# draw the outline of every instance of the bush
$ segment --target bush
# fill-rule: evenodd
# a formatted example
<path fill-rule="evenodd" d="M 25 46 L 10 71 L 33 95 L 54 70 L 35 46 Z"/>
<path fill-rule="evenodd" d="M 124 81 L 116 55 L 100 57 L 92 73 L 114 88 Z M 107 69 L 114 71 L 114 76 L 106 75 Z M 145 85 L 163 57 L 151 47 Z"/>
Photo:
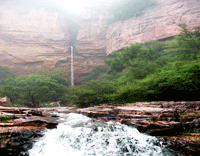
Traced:
<path fill-rule="evenodd" d="M 144 79 L 136 81 L 135 82 L 126 84 L 127 85 L 120 86 L 116 93 L 113 96 L 113 100 L 122 103 L 132 102 L 139 101 L 147 101 L 162 100 L 166 101 L 175 100 L 194 100 L 196 96 L 197 97 L 200 87 L 200 64 L 198 61 L 188 62 L 182 62 L 178 61 L 180 62 L 175 62 L 170 64 L 167 66 L 163 67 L 159 73 L 152 74 L 147 77 Z"/>
<path fill-rule="evenodd" d="M 64 101 L 68 100 L 66 98 L 67 89 L 66 84 L 67 86 L 66 79 L 65 79 L 59 75 L 51 74 L 49 77 L 44 74 L 40 75 L 38 74 L 34 74 L 27 76 L 23 76 L 15 78 L 12 82 L 11 80 L 8 85 L 5 85 L 0 88 L 1 95 L 9 97 L 11 101 L 17 103 L 18 105 L 22 105 L 24 104 L 30 107 L 35 107 L 39 106 L 40 103 L 51 101 Z"/>
<path fill-rule="evenodd" d="M 95 105 L 103 103 L 107 103 L 111 101 L 110 95 L 114 93 L 112 92 L 115 92 L 115 87 L 112 82 L 112 81 L 105 80 L 103 81 L 97 80 L 94 80 L 90 81 L 80 87 L 76 89 L 75 93 L 76 97 L 76 102 L 80 107 L 80 103 L 81 104 L 89 103 L 91 105 Z"/>
<path fill-rule="evenodd" d="M 85 81 L 89 81 L 93 79 L 97 79 L 102 75 L 106 73 L 107 73 L 107 69 L 109 69 L 104 65 L 98 65 L 100 66 L 95 66 L 89 76 L 85 77 L 84 80 Z"/>
<path fill-rule="evenodd" d="M 55 101 L 57 101 L 61 99 L 64 94 L 66 90 L 66 88 L 64 85 L 57 83 L 59 82 L 55 80 L 49 77 L 48 77 L 41 75 L 33 74 L 33 75 L 22 77 L 20 77 L 16 78 L 13 84 L 16 88 L 15 88 L 18 93 L 20 93 L 18 98 L 26 100 L 27 102 L 31 102 L 33 106 L 34 107 L 38 106 L 40 102 Z"/>
<path fill-rule="evenodd" d="M 12 81 L 16 76 L 13 72 L 12 73 L 8 67 L 6 67 L 0 66 L 0 86 L 3 85 L 7 84 L 8 81 Z"/>

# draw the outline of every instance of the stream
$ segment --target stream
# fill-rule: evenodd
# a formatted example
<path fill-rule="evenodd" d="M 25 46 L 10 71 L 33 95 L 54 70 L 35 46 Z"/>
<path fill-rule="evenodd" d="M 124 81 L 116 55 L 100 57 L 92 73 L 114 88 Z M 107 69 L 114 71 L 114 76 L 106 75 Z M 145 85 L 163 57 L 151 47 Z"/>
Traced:
<path fill-rule="evenodd" d="M 30 156 L 93 156 L 172 156 L 173 154 L 168 151 L 157 138 L 144 134 L 140 133 L 137 129 L 117 122 L 104 122 L 92 119 L 88 117 L 84 116 L 80 114 L 71 113 L 69 114 L 59 114 L 59 123 L 56 129 L 46 130 L 44 132 L 44 136 L 38 139 L 31 149 L 28 152 Z"/>

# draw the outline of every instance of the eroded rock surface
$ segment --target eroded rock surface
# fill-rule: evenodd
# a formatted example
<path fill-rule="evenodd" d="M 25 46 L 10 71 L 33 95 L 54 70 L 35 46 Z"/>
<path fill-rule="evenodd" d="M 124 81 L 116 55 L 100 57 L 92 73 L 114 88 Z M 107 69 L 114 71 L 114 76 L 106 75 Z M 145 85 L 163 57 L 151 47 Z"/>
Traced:
<path fill-rule="evenodd" d="M 51 69 L 56 66 L 59 61 L 67 61 L 66 50 L 70 48 L 70 35 L 67 29 L 67 24 L 60 18 L 65 18 L 57 12 L 48 11 L 42 8 L 36 8 L 30 5 L 26 6 L 23 6 L 17 3 L 2 2 L 0 5 L 0 65 L 8 66 L 15 72 L 19 75 L 24 75 L 32 73 L 42 69 L 42 70 Z"/>
<path fill-rule="evenodd" d="M 74 69 L 75 83 L 79 84 L 84 76 L 86 76 L 91 72 L 93 67 L 98 65 L 102 65 L 104 60 L 108 58 L 107 56 L 113 52 L 118 51 L 131 44 L 129 43 L 143 42 L 151 40 L 162 40 L 171 37 L 180 33 L 178 25 L 184 23 L 191 27 L 200 25 L 200 1 L 196 0 L 172 0 L 168 1 L 164 0 L 159 0 L 158 5 L 150 9 L 144 11 L 144 14 L 138 17 L 134 17 L 129 19 L 108 24 L 106 19 L 110 16 L 107 9 L 111 2 L 112 1 L 98 1 L 85 9 L 80 16 L 79 31 L 74 46 Z M 11 5 L 11 1 L 2 1 L 0 5 L 0 65 L 7 66 L 18 75 L 25 75 L 34 73 L 39 70 L 64 69 L 70 76 L 71 59 L 70 53 L 71 39 L 70 32 L 68 28 L 69 24 L 66 18 L 66 11 L 62 12 L 60 8 L 55 8 L 53 4 L 47 9 L 42 7 L 38 8 L 31 5 L 33 3 L 27 3 L 27 6 L 23 7 L 19 5 L 19 1 Z"/>
<path fill-rule="evenodd" d="M 132 125 L 139 129 L 139 131 L 148 133 L 152 135 L 170 135 L 175 134 L 184 130 L 200 130 L 200 102 L 158 102 L 144 103 L 139 103 L 129 104 L 122 106 L 97 106 L 80 109 L 77 109 L 77 112 L 85 115 L 90 117 L 100 119 L 106 121 L 112 120 L 120 122 L 128 125 Z"/>
<path fill-rule="evenodd" d="M 28 152 L 27 151 L 32 148 L 33 144 L 35 143 L 38 138 L 43 136 L 43 130 L 47 128 L 49 129 L 54 128 L 56 128 L 58 124 L 58 120 L 57 119 L 58 115 L 55 113 L 70 113 L 75 112 L 76 109 L 71 107 L 62 107 L 40 108 L 28 108 L 22 107 L 18 108 L 14 107 L 6 107 L 0 106 L 0 153 L 4 153 L 4 156 L 29 156 Z"/>
<path fill-rule="evenodd" d="M 177 155 L 190 155 L 198 155 L 200 151 L 200 134 L 199 136 L 200 126 L 200 101 L 190 102 L 167 102 L 161 101 L 163 102 L 154 102 L 148 103 L 140 102 L 132 104 L 123 105 L 103 106 L 99 106 L 91 107 L 87 108 L 77 109 L 77 112 L 93 118 L 99 119 L 105 121 L 111 121 L 109 120 L 120 122 L 124 124 L 131 125 L 137 128 L 140 132 L 144 132 L 158 137 L 168 149 L 176 151 Z M 193 133 L 197 131 L 198 133 Z"/>
<path fill-rule="evenodd" d="M 56 118 L 57 116 L 55 113 L 55 112 L 60 113 L 68 113 L 75 112 L 75 108 L 67 107 L 61 107 L 43 108 L 39 108 L 35 109 L 31 108 L 26 108 L 20 107 L 22 108 L 10 107 L 2 107 L 1 105 L 0 110 L 0 133 L 10 133 L 22 131 L 27 130 L 35 129 L 54 128 L 57 126 L 58 122 Z"/>
<path fill-rule="evenodd" d="M 33 144 L 37 141 L 36 140 L 43 136 L 43 133 L 40 131 L 42 130 L 31 130 L 27 131 L 24 131 L 9 133 L 0 134 L 1 139 L 0 146 L 0 153 L 4 155 L 2 156 L 29 156 L 28 152 L 27 151 L 32 148 Z"/>
<path fill-rule="evenodd" d="M 146 41 L 155 40 L 161 40 L 166 39 L 179 34 L 180 32 L 179 24 L 183 23 L 187 24 L 189 28 L 200 25 L 200 1 L 194 0 L 172 0 L 168 1 L 164 0 L 158 0 L 156 6 L 150 9 L 146 10 L 142 16 L 136 17 L 131 18 L 123 21 L 120 21 L 110 24 L 108 29 L 106 33 L 106 41 L 107 55 L 115 51 L 118 51 L 122 49 L 127 46 L 130 46 L 130 43 L 141 43 Z"/>

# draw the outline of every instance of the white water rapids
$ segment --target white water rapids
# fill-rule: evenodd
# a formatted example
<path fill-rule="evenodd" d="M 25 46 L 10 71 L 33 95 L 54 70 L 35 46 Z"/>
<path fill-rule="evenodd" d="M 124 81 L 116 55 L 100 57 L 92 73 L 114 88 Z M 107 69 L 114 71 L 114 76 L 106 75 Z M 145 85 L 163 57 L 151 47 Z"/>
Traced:
<path fill-rule="evenodd" d="M 60 114 L 60 123 L 56 129 L 48 130 L 45 131 L 45 135 L 41 138 L 34 144 L 33 148 L 28 151 L 30 156 L 137 156 L 164 156 L 171 155 L 162 145 L 157 139 L 157 138 L 140 133 L 137 129 L 118 123 L 114 122 L 107 122 L 107 123 L 95 120 L 79 114 L 70 113 L 72 114 Z"/>

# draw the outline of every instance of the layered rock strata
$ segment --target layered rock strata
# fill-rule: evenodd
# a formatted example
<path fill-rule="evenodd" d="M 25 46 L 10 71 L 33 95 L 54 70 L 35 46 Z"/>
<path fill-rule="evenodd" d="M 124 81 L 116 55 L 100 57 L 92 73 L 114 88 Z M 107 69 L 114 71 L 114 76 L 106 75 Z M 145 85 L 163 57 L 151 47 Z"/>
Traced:
<path fill-rule="evenodd" d="M 18 75 L 26 75 L 34 73 L 40 70 L 64 69 L 68 75 L 70 75 L 71 67 L 71 39 L 74 37 L 68 28 L 70 23 L 68 15 L 65 10 L 62 12 L 57 8 L 53 11 L 42 8 L 37 8 L 29 6 L 26 8 L 16 4 L 10 5 L 12 4 L 2 3 L 5 5 L 0 5 L 0 65 L 7 66 Z M 89 74 L 94 66 L 102 65 L 104 60 L 107 58 L 105 43 L 105 25 L 102 25 L 102 21 L 104 17 L 105 13 L 100 13 L 90 9 L 81 15 L 80 21 L 89 20 L 92 22 L 88 23 L 81 22 L 80 26 L 80 32 L 78 37 L 76 46 L 74 48 L 74 67 L 75 83 L 79 84 L 83 77 Z M 91 29 L 89 33 L 81 30 L 87 28 Z"/>
<path fill-rule="evenodd" d="M 24 75 L 28 74 L 33 73 L 39 70 L 48 70 L 53 68 L 62 62 L 66 62 L 66 61 L 69 56 L 65 53 L 70 47 L 70 36 L 67 30 L 67 25 L 59 18 L 62 18 L 58 13 L 54 12 L 49 12 L 43 9 L 38 10 L 33 8 L 26 8 L 19 6 L 12 6 L 4 4 L 5 5 L 0 5 L 0 65 L 8 66 L 15 72 L 19 75 Z"/>
<path fill-rule="evenodd" d="M 142 103 L 138 103 L 123 105 L 103 106 L 99 106 L 77 109 L 77 113 L 80 113 L 93 118 L 105 121 L 115 121 L 120 122 L 124 124 L 130 125 L 135 127 L 141 132 L 147 133 L 158 137 L 162 141 L 164 145 L 170 149 L 184 153 L 184 155 L 197 154 L 200 152 L 200 143 L 199 145 L 200 137 L 199 133 L 200 129 L 200 102 L 156 102 L 146 103 L 140 102 Z"/>
<path fill-rule="evenodd" d="M 56 118 L 54 117 L 58 117 L 54 114 L 54 112 L 63 113 L 70 113 L 75 112 L 75 109 L 71 107 L 61 107 L 41 108 L 36 108 L 38 109 L 30 108 L 26 108 L 20 107 L 22 108 L 10 107 L 4 107 L 0 106 L 0 134 L 3 133 L 10 133 L 22 131 L 35 129 L 54 128 L 57 126 L 58 122 Z"/>
<path fill-rule="evenodd" d="M 0 153 L 3 153 L 4 156 L 27 156 L 29 155 L 27 151 L 30 149 L 38 138 L 43 136 L 42 130 L 47 128 L 49 129 L 57 127 L 58 123 L 57 117 L 58 117 L 55 113 L 55 112 L 62 113 L 70 113 L 75 112 L 76 109 L 71 107 L 62 107 L 40 108 L 26 108 L 22 107 L 18 108 L 14 107 L 6 107 L 0 106 Z"/>
<path fill-rule="evenodd" d="M 200 130 L 200 102 L 153 102 L 149 103 L 138 103 L 130 104 L 122 106 L 97 106 L 80 109 L 77 110 L 77 112 L 85 115 L 91 117 L 107 121 L 112 120 L 123 123 L 128 125 L 132 125 L 139 129 L 139 131 L 148 133 L 152 135 L 161 135 L 166 134 L 164 135 L 170 134 L 168 135 L 174 134 L 177 132 L 181 132 L 184 130 Z"/>
<path fill-rule="evenodd" d="M 112 2 L 113 1 L 106 1 L 93 3 L 84 10 L 80 16 L 78 37 L 70 36 L 72 34 L 69 29 L 69 20 L 66 19 L 66 12 L 60 11 L 60 8 L 55 8 L 54 5 L 47 6 L 54 9 L 46 9 L 42 7 L 38 8 L 27 3 L 27 6 L 19 5 L 17 2 L 11 5 L 9 2 L 1 2 L 0 7 L 0 65 L 9 67 L 18 75 L 25 75 L 33 73 L 39 70 L 64 69 L 70 76 L 71 58 L 70 54 L 71 38 L 76 38 L 74 49 L 74 61 L 75 83 L 80 83 L 83 77 L 89 74 L 94 66 L 102 65 L 104 60 L 108 58 L 107 55 L 120 50 L 132 43 L 143 42 L 151 40 L 160 40 L 169 38 L 180 33 L 178 25 L 184 23 L 191 27 L 200 25 L 200 1 L 196 0 L 181 0 L 183 1 L 173 0 L 168 1 L 162 0 L 158 0 L 155 7 L 145 10 L 141 16 L 128 19 L 121 21 L 115 22 L 109 25 L 105 20 L 110 16 L 107 9 Z"/>
<path fill-rule="evenodd" d="M 141 43 L 146 41 L 166 39 L 179 34 L 180 32 L 179 24 L 184 23 L 190 28 L 196 26 L 200 26 L 200 1 L 196 0 L 172 0 L 168 1 L 164 0 L 157 0 L 157 4 L 155 7 L 145 10 L 143 15 L 124 20 L 125 21 L 120 21 L 110 24 L 106 33 L 106 42 L 107 54 L 111 54 L 112 52 L 120 50 L 127 46 L 130 46 L 130 43 Z"/>
<path fill-rule="evenodd" d="M 87 7 L 81 14 L 79 18 L 80 19 L 79 24 L 79 31 L 76 40 L 75 45 L 76 51 L 75 56 L 75 60 L 78 59 L 80 60 L 74 64 L 75 70 L 75 75 L 79 69 L 80 70 L 85 71 L 85 73 L 83 72 L 82 76 L 85 76 L 89 74 L 94 66 L 103 65 L 103 60 L 108 59 L 106 52 L 106 28 L 107 8 L 107 3 L 105 3 L 102 7 L 102 3 L 100 4 L 97 3 Z"/>

